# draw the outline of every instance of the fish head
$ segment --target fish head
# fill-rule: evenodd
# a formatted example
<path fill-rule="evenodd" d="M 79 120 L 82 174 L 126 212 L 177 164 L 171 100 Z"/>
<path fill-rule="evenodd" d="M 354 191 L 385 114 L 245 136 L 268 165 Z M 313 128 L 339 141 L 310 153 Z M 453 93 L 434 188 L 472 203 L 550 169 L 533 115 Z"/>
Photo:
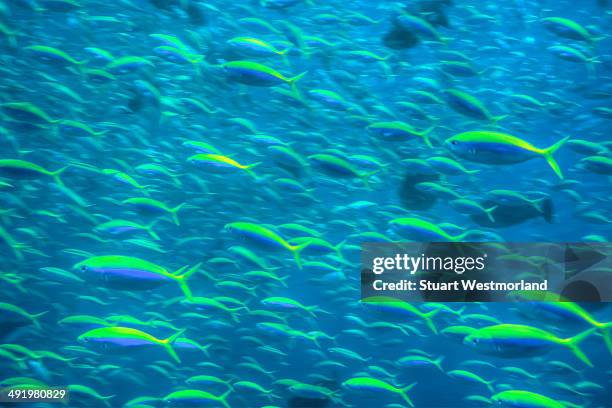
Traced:
<path fill-rule="evenodd" d="M 505 402 L 509 402 L 504 400 L 506 399 L 501 395 L 497 394 L 498 395 L 493 395 L 490 399 L 492 405 L 495 406 L 503 406 Z"/>
<path fill-rule="evenodd" d="M 86 343 L 90 343 L 92 339 L 88 332 L 86 333 L 84 333 L 79 336 L 78 335 L 77 341 L 84 344 Z"/>
<path fill-rule="evenodd" d="M 87 273 L 89 270 L 90 272 L 90 267 L 87 262 L 88 261 L 81 261 L 73 266 L 72 269 L 79 272 L 80 273 Z"/>
<path fill-rule="evenodd" d="M 477 151 L 476 144 L 468 140 L 465 140 L 457 136 L 454 136 L 444 141 L 444 147 L 452 153 L 459 157 L 465 158 L 469 158 L 475 156 Z"/>
<path fill-rule="evenodd" d="M 487 353 L 487 351 L 494 351 L 495 344 L 490 337 L 486 334 L 480 333 L 477 331 L 470 334 L 465 337 L 463 343 L 468 346 L 479 350 L 480 352 Z"/>

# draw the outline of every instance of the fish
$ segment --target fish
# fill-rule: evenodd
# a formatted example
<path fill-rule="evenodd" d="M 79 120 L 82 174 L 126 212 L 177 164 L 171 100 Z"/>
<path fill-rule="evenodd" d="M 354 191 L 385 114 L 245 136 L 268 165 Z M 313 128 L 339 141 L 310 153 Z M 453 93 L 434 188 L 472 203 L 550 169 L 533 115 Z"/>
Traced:
<path fill-rule="evenodd" d="M 507 390 L 496 394 L 491 397 L 492 402 L 500 406 L 514 407 L 518 406 L 530 408 L 563 408 L 570 407 L 572 408 L 576 405 L 556 400 L 549 397 L 533 392 L 520 390 Z"/>
<path fill-rule="evenodd" d="M 511 324 L 500 324 L 480 329 L 466 336 L 463 343 L 469 345 L 481 352 L 508 358 L 527 357 L 546 353 L 554 347 L 565 347 L 588 366 L 593 367 L 592 363 L 583 351 L 579 348 L 579 344 L 593 334 L 596 328 L 592 328 L 582 332 L 573 337 L 565 338 L 560 338 L 542 329 L 525 325 Z"/>
<path fill-rule="evenodd" d="M 414 404 L 406 393 L 411 390 L 417 383 L 413 383 L 405 387 L 400 388 L 391 385 L 379 379 L 368 377 L 354 377 L 343 382 L 343 386 L 349 389 L 363 390 L 369 392 L 388 392 L 398 394 L 410 407 L 414 407 Z"/>
<path fill-rule="evenodd" d="M 538 157 L 545 159 L 549 165 L 560 179 L 563 179 L 562 171 L 552 155 L 569 140 L 569 136 L 565 137 L 554 144 L 547 148 L 538 148 L 523 140 L 514 136 L 501 133 L 486 131 L 470 131 L 455 135 L 447 139 L 444 143 L 445 147 L 458 156 L 462 158 L 473 162 L 480 163 L 498 165 L 520 163 Z"/>
<path fill-rule="evenodd" d="M 310 240 L 299 245 L 292 245 L 279 235 L 273 231 L 263 226 L 257 224 L 244 222 L 233 222 L 225 225 L 224 229 L 229 232 L 237 235 L 260 247 L 275 249 L 285 249 L 291 252 L 293 255 L 298 268 L 302 269 L 302 265 L 300 257 L 300 253 L 310 245 Z"/>
<path fill-rule="evenodd" d="M 180 363 L 181 361 L 173 348 L 175 341 L 183 334 L 185 330 L 180 331 L 165 339 L 159 339 L 145 332 L 133 328 L 117 326 L 110 327 L 96 328 L 81 334 L 77 340 L 92 347 L 99 347 L 106 350 L 118 350 L 136 348 L 146 348 L 152 346 L 160 346 L 164 348 L 176 362 Z"/>
<path fill-rule="evenodd" d="M 177 283 L 187 298 L 192 298 L 192 293 L 187 283 L 188 279 L 200 269 L 201 262 L 189 269 L 186 265 L 172 273 L 160 266 L 145 260 L 135 257 L 119 255 L 104 255 L 102 256 L 95 256 L 84 260 L 74 265 L 72 268 L 91 281 L 106 287 L 125 290 L 147 290 L 173 282 Z"/>

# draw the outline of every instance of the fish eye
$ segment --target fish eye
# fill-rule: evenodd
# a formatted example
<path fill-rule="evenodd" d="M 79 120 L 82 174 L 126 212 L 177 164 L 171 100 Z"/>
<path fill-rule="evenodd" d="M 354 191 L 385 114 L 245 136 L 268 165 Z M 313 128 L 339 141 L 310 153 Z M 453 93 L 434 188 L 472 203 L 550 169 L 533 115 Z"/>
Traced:
<path fill-rule="evenodd" d="M 455 145 L 458 143 L 454 140 L 450 142 L 452 143 L 451 144 Z"/>
<path fill-rule="evenodd" d="M 82 271 L 87 271 L 87 266 L 86 265 L 82 265 L 81 268 Z"/>

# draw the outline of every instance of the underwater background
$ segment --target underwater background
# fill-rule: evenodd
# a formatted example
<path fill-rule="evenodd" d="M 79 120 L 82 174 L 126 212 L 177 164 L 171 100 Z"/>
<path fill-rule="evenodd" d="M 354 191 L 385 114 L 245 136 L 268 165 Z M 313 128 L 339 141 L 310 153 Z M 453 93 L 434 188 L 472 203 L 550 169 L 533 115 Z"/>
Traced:
<path fill-rule="evenodd" d="M 360 303 L 360 245 L 365 242 L 424 241 L 607 242 L 612 234 L 611 9 L 606 1 L 454 0 L 391 1 L 279 0 L 211 1 L 183 0 L 0 0 L 0 385 L 3 389 L 69 386 L 71 407 L 229 406 L 234 407 L 433 407 L 496 406 L 521 407 L 612 407 L 611 308 L 606 304 L 573 304 L 555 309 L 539 303 L 416 303 L 391 311 Z M 499 346 L 484 351 L 473 339 L 490 339 L 482 329 L 495 326 L 515 341 L 509 354 Z"/>

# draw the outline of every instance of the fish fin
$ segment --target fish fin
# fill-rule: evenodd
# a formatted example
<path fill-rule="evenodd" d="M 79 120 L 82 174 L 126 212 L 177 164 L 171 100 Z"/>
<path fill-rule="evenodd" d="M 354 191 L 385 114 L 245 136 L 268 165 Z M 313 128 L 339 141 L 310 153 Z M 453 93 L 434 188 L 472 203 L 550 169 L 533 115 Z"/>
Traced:
<path fill-rule="evenodd" d="M 461 308 L 454 312 L 455 315 L 461 317 L 462 313 L 466 310 L 467 307 L 466 306 L 462 306 Z"/>
<path fill-rule="evenodd" d="M 253 173 L 252 168 L 259 166 L 262 162 L 257 162 L 250 165 L 246 166 L 245 171 L 255 179 L 258 180 L 258 178 L 254 172 Z"/>
<path fill-rule="evenodd" d="M 593 365 L 584 352 L 580 349 L 578 345 L 587 338 L 594 332 L 598 329 L 596 328 L 591 328 L 573 337 L 565 339 L 561 339 L 561 344 L 563 344 L 570 348 L 571 351 L 581 360 L 590 367 L 593 367 Z"/>
<path fill-rule="evenodd" d="M 416 382 L 404 387 L 403 386 L 400 390 L 400 394 L 405 401 L 407 402 L 410 407 L 414 407 L 414 405 L 412 401 L 410 399 L 407 394 L 407 392 L 411 390 L 417 383 Z"/>
<path fill-rule="evenodd" d="M 71 166 L 66 166 L 54 172 L 50 172 L 50 174 L 58 185 L 62 187 L 66 187 L 65 186 L 63 182 L 59 177 L 61 173 L 62 173 L 70 167 Z"/>
<path fill-rule="evenodd" d="M 153 229 L 154 225 L 160 220 L 157 219 L 145 226 L 145 228 L 147 232 L 152 238 L 156 240 L 160 240 L 160 238 L 157 234 Z"/>
<path fill-rule="evenodd" d="M 553 155 L 556 151 L 568 141 L 570 137 L 567 136 L 554 144 L 548 148 L 542 149 L 539 152 L 543 155 L 545 159 L 560 179 L 564 178 L 558 164 L 554 158 Z"/>
<path fill-rule="evenodd" d="M 295 83 L 308 73 L 308 71 L 306 71 L 298 75 L 288 79 L 287 82 L 290 85 L 293 95 L 295 95 L 298 100 L 303 101 L 303 100 L 297 88 Z"/>
<path fill-rule="evenodd" d="M 361 179 L 366 189 L 371 190 L 371 188 L 369 184 L 369 178 L 374 175 L 380 172 L 381 170 L 382 169 L 378 169 L 373 171 L 364 173 L 359 176 Z"/>
<path fill-rule="evenodd" d="M 611 354 L 612 354 L 612 341 L 611 337 L 612 327 L 612 322 L 608 322 L 608 323 L 601 324 L 598 328 L 602 337 L 603 337 L 606 346 Z"/>
<path fill-rule="evenodd" d="M 441 364 L 445 357 L 444 356 L 440 356 L 440 357 L 434 360 L 433 361 L 434 365 L 444 373 L 444 369 L 443 369 Z"/>
<path fill-rule="evenodd" d="M 233 387 L 229 386 L 231 387 L 224 393 L 220 396 L 218 397 L 218 401 L 222 403 L 222 405 L 226 408 L 231 408 L 229 404 L 227 402 L 227 398 L 232 391 L 233 391 Z"/>
<path fill-rule="evenodd" d="M 423 138 L 425 142 L 428 147 L 433 148 L 430 137 L 429 136 L 432 131 L 437 127 L 437 124 L 435 124 L 433 125 L 424 131 L 422 132 Z"/>
<path fill-rule="evenodd" d="M 492 214 L 492 212 L 499 206 L 494 206 L 488 209 L 485 209 L 486 214 L 490 221 L 494 223 L 496 222 Z"/>
<path fill-rule="evenodd" d="M 44 311 L 46 312 L 36 313 L 38 314 L 29 315 L 29 316 L 32 320 L 35 326 L 40 329 L 41 328 L 40 323 L 38 320 L 38 318 L 48 313 L 50 311 Z"/>
<path fill-rule="evenodd" d="M 334 250 L 339 258 L 344 259 L 344 258 L 341 251 L 345 244 L 346 244 L 347 240 L 345 239 L 334 247 Z"/>
<path fill-rule="evenodd" d="M 208 350 L 211 346 L 211 344 L 209 344 L 205 346 L 200 346 L 199 348 L 206 356 L 210 358 L 210 354 Z"/>
<path fill-rule="evenodd" d="M 178 211 L 187 204 L 185 203 L 181 203 L 183 204 L 180 204 L 174 208 L 170 210 L 172 218 L 174 222 L 177 226 L 180 226 L 180 222 L 178 218 Z"/>
<path fill-rule="evenodd" d="M 173 276 L 178 282 L 187 299 L 191 299 L 193 297 L 190 289 L 187 283 L 187 279 L 196 272 L 197 272 L 203 263 L 200 262 L 183 274 L 179 274 L 187 267 L 185 266 L 179 269 Z"/>
<path fill-rule="evenodd" d="M 293 85 L 308 73 L 308 71 L 305 71 L 298 75 L 288 79 L 287 81 L 290 85 L 294 86 Z"/>
<path fill-rule="evenodd" d="M 498 126 L 498 122 L 505 119 L 509 117 L 511 115 L 501 115 L 497 116 L 493 116 L 491 119 L 491 120 L 495 126 Z"/>
<path fill-rule="evenodd" d="M 423 319 L 424 319 L 427 326 L 436 334 L 438 333 L 436 328 L 433 322 L 432 318 L 442 310 L 443 309 L 435 309 L 431 311 L 426 313 L 421 314 Z"/>
<path fill-rule="evenodd" d="M 300 256 L 300 252 L 310 245 L 311 241 L 307 241 L 297 246 L 292 246 L 291 249 L 294 255 L 294 258 L 299 269 L 300 269 L 301 271 L 302 267 Z"/>
<path fill-rule="evenodd" d="M 178 332 L 171 336 L 163 340 L 161 340 L 162 345 L 163 345 L 171 356 L 179 363 L 181 362 L 181 361 L 176 352 L 172 346 L 175 341 L 181 336 L 183 335 L 186 330 L 187 329 L 182 329 L 178 331 Z"/>

